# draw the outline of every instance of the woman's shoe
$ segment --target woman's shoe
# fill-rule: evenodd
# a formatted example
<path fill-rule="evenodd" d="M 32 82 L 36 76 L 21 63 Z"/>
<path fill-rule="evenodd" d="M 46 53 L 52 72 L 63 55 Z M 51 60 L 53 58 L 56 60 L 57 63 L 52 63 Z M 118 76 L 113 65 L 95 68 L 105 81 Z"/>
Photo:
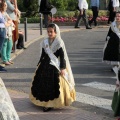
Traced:
<path fill-rule="evenodd" d="M 13 64 L 15 63 L 11 61 L 7 61 L 11 64 Z"/>
<path fill-rule="evenodd" d="M 22 47 L 24 49 L 28 49 L 26 47 Z"/>
<path fill-rule="evenodd" d="M 23 48 L 19 46 L 18 48 L 17 46 L 17 49 L 21 49 Z"/>
<path fill-rule="evenodd" d="M 11 65 L 11 63 L 7 62 L 3 62 L 3 64 L 7 65 Z"/>
<path fill-rule="evenodd" d="M 53 109 L 50 107 L 43 107 L 43 112 L 47 112 Z"/>

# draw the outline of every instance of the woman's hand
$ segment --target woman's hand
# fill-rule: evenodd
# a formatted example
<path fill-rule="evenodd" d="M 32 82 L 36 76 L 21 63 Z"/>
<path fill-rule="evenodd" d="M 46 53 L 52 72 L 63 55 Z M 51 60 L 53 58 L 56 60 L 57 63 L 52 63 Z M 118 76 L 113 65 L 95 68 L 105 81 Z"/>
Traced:
<path fill-rule="evenodd" d="M 62 69 L 60 72 L 60 73 L 63 77 L 65 74 L 65 69 Z"/>
<path fill-rule="evenodd" d="M 5 26 L 8 27 L 10 26 L 10 23 L 6 22 L 5 21 Z"/>

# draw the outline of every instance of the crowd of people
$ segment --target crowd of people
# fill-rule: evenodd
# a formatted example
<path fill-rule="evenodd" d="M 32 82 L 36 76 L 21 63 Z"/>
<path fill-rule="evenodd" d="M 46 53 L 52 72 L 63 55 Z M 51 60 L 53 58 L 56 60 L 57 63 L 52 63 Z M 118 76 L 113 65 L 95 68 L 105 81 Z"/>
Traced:
<path fill-rule="evenodd" d="M 75 101 L 76 97 L 75 87 L 75 83 L 71 67 L 68 56 L 66 50 L 64 42 L 61 37 L 60 30 L 58 26 L 56 24 L 52 23 L 48 24 L 48 16 L 51 5 L 49 4 L 47 0 L 40 0 L 40 12 L 44 14 L 44 20 L 45 28 L 47 28 L 47 32 L 48 36 L 41 42 L 40 47 L 40 59 L 38 63 L 37 68 L 33 77 L 31 85 L 30 99 L 32 103 L 38 106 L 42 107 L 44 112 L 47 112 L 55 108 L 72 105 L 70 104 Z M 0 44 L 1 58 L 4 64 L 7 65 L 13 64 L 13 63 L 10 58 L 10 56 L 13 46 L 14 43 L 18 40 L 17 48 L 20 49 L 24 48 L 23 39 L 23 33 L 20 31 L 18 31 L 18 21 L 17 17 L 19 13 L 16 0 L 0 0 Z M 116 86 L 118 91 L 116 92 L 120 91 L 120 35 L 120 21 L 119 0 L 110 0 L 109 3 L 108 7 L 109 13 L 109 18 L 108 22 L 110 25 L 110 27 L 107 35 L 105 44 L 103 52 L 103 61 L 112 65 L 112 70 L 116 73 L 117 79 Z M 98 16 L 99 8 L 99 0 L 91 0 L 91 8 L 93 13 L 93 17 L 89 22 L 87 18 L 87 14 L 86 10 L 88 9 L 88 5 L 87 0 L 78 0 L 78 9 L 80 12 L 78 16 L 77 20 L 75 24 L 75 28 L 79 28 L 80 22 L 83 18 L 86 29 L 92 29 L 91 25 L 94 21 L 94 25 L 97 26 L 98 24 L 96 20 Z M 120 101 L 118 101 L 117 108 L 114 112 L 115 117 L 119 117 L 120 116 Z M 45 10 L 45 6 L 42 5 L 44 4 L 49 7 Z M 4 69 L 0 65 L 0 70 Z M 120 100 L 120 95 L 118 97 Z"/>
<path fill-rule="evenodd" d="M 75 94 L 74 85 L 75 85 L 73 76 L 66 51 L 63 40 L 61 38 L 59 28 L 56 24 L 50 24 L 48 25 L 46 17 L 45 18 L 45 27 L 47 27 L 47 29 L 48 37 L 41 42 L 40 48 L 41 50 L 40 59 L 38 63 L 38 66 L 36 70 L 32 81 L 31 88 L 30 98 L 31 102 L 38 106 L 42 107 L 44 112 L 50 111 L 51 109 L 69 105 L 75 100 Z M 103 61 L 109 63 L 115 67 L 117 67 L 117 73 L 113 67 L 113 71 L 115 71 L 116 75 L 119 76 L 118 72 L 120 67 L 119 65 L 120 57 L 120 12 L 118 7 L 119 5 L 119 0 L 110 0 L 109 3 L 109 7 L 108 5 L 109 9 L 112 2 L 112 9 L 113 11 L 112 16 L 110 12 L 109 17 L 108 23 L 110 24 L 110 28 L 107 35 L 103 55 Z M 77 7 L 80 12 L 78 16 L 77 20 L 75 24 L 75 28 L 79 28 L 80 23 L 82 18 L 83 19 L 86 29 L 92 29 L 91 26 L 94 21 L 94 26 L 97 26 L 98 24 L 96 20 L 98 16 L 99 8 L 99 0 L 91 0 L 91 3 L 90 3 L 93 14 L 93 17 L 89 22 L 87 18 L 87 14 L 86 10 L 88 9 L 88 4 L 86 0 L 78 0 L 78 7 Z M 116 106 L 115 110 L 113 107 L 114 112 L 114 116 L 116 117 L 120 116 L 120 100 L 118 105 L 113 105 L 114 101 L 111 106 Z M 120 77 L 117 77 L 116 87 L 120 89 L 120 84 L 119 79 Z M 48 9 L 44 9 L 46 10 L 45 12 L 41 6 L 40 12 L 46 15 L 50 14 L 46 12 Z M 67 77 L 66 73 L 67 73 L 69 77 L 69 84 L 66 84 Z M 44 3 L 49 6 L 47 7 L 49 8 L 50 4 L 48 4 Z M 44 4 L 42 0 L 41 0 L 41 4 Z M 119 96 L 118 100 L 120 98 L 120 94 Z M 63 97 L 66 96 L 66 99 Z M 47 0 L 45 1 L 48 2 Z"/>
<path fill-rule="evenodd" d="M 17 1 L 15 0 L 0 0 L 0 35 L 1 33 L 0 37 L 1 41 L 0 42 L 0 53 L 2 61 L 2 64 L 6 65 L 10 65 L 14 63 L 11 60 L 11 52 L 14 52 L 16 46 L 15 45 L 17 40 L 17 48 L 20 49 L 25 48 L 24 45 L 23 38 L 23 34 L 22 32 L 18 30 L 18 24 L 20 21 L 20 16 L 21 12 L 18 9 L 17 5 Z M 6 71 L 4 67 L 0 65 L 0 72 L 2 72 Z"/>

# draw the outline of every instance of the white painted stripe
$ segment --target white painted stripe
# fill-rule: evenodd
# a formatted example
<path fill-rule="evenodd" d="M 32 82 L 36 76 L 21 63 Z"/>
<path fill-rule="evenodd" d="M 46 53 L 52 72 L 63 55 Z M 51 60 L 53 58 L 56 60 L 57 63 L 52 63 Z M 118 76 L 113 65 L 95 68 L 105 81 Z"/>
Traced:
<path fill-rule="evenodd" d="M 91 82 L 89 83 L 83 84 L 81 85 L 86 86 L 98 89 L 103 90 L 110 91 L 114 91 L 115 89 L 115 85 L 108 84 L 104 83 L 96 82 Z"/>
<path fill-rule="evenodd" d="M 109 78 L 116 79 L 117 81 L 117 76 L 113 77 L 111 77 Z"/>
<path fill-rule="evenodd" d="M 76 101 L 86 104 L 87 104 L 98 107 L 110 110 L 113 110 L 111 108 L 111 104 L 112 100 L 101 98 L 93 96 L 90 95 L 77 92 L 76 93 Z"/>

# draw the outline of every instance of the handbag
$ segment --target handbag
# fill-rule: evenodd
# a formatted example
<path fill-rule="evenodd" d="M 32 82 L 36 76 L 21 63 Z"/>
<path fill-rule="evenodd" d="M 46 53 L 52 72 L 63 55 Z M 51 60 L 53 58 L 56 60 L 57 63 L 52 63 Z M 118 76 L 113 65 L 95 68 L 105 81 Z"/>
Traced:
<path fill-rule="evenodd" d="M 114 117 L 119 116 L 120 116 L 120 89 L 115 89 L 113 96 L 111 107 L 114 112 Z"/>

